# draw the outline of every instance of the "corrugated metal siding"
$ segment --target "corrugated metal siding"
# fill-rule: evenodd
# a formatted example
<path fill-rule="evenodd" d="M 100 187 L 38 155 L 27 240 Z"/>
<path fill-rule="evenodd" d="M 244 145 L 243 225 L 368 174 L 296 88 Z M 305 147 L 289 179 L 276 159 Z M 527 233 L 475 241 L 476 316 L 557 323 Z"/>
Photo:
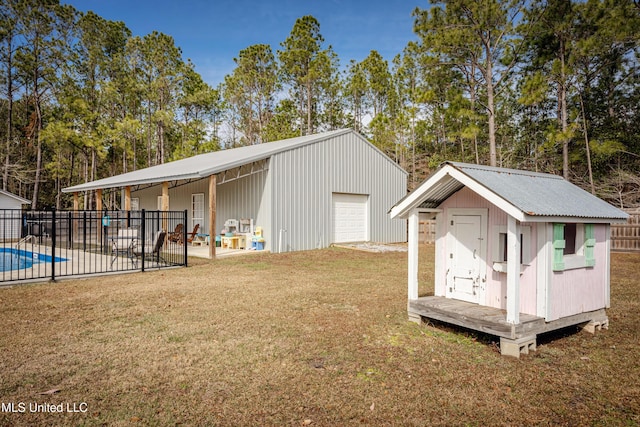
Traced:
<path fill-rule="evenodd" d="M 387 212 L 394 203 L 406 194 L 406 174 L 379 151 L 353 132 L 331 138 L 324 142 L 309 145 L 274 155 L 271 161 L 273 192 L 272 243 L 271 250 L 275 252 L 311 249 L 330 246 L 331 242 L 332 224 L 331 202 L 333 193 L 369 194 L 370 240 L 380 242 L 393 242 L 406 241 L 406 221 L 389 219 Z M 279 248 L 280 236 L 282 236 L 282 247 Z"/>
<path fill-rule="evenodd" d="M 218 185 L 217 190 L 217 200 L 216 204 L 217 210 L 216 218 L 218 234 L 224 226 L 224 222 L 228 219 L 254 219 L 254 225 L 265 227 L 266 214 L 268 209 L 268 201 L 263 196 L 265 187 L 267 180 L 267 171 L 261 171 L 242 178 Z"/>

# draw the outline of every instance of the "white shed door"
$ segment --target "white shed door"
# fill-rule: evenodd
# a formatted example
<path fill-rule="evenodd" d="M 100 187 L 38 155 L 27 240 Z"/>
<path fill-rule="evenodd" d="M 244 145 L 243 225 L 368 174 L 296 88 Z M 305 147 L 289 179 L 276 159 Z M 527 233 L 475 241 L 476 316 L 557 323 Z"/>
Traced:
<path fill-rule="evenodd" d="M 332 205 L 333 227 L 332 243 L 355 242 L 368 241 L 368 195 L 337 193 L 333 193 Z"/>

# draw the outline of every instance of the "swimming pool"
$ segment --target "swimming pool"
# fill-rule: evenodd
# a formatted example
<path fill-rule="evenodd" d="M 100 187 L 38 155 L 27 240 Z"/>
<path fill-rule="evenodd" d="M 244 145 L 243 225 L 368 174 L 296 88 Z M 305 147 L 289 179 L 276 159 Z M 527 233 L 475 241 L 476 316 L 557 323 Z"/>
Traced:
<path fill-rule="evenodd" d="M 0 272 L 30 268 L 35 264 L 50 262 L 52 261 L 52 256 L 24 250 L 12 248 L 0 248 Z M 55 257 L 54 261 L 57 262 L 67 261 L 67 258 Z"/>

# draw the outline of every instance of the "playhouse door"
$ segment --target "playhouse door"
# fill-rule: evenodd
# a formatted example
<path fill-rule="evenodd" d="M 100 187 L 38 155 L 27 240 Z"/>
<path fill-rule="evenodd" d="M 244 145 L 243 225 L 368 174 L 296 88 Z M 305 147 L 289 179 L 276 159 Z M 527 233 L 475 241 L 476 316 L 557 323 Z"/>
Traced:
<path fill-rule="evenodd" d="M 482 257 L 483 252 L 482 246 L 485 242 L 482 233 L 482 217 L 478 215 L 453 215 L 450 223 L 449 258 L 449 272 L 447 279 L 447 297 L 475 303 L 479 303 L 479 293 Z"/>

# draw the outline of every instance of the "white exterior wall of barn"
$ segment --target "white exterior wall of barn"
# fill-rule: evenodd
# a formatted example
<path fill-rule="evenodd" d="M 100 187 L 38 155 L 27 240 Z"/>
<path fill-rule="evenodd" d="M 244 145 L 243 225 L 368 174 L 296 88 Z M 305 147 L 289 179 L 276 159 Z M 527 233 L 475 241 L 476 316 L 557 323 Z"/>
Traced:
<path fill-rule="evenodd" d="M 406 220 L 390 220 L 387 213 L 396 201 L 406 194 L 407 173 L 354 132 L 334 137 L 326 141 L 308 145 L 274 155 L 270 163 L 270 173 L 273 195 L 271 236 L 272 252 L 282 252 L 313 249 L 327 247 L 332 243 L 333 220 L 332 213 L 332 198 L 334 193 L 368 195 L 368 239 L 377 242 L 406 242 Z"/>

